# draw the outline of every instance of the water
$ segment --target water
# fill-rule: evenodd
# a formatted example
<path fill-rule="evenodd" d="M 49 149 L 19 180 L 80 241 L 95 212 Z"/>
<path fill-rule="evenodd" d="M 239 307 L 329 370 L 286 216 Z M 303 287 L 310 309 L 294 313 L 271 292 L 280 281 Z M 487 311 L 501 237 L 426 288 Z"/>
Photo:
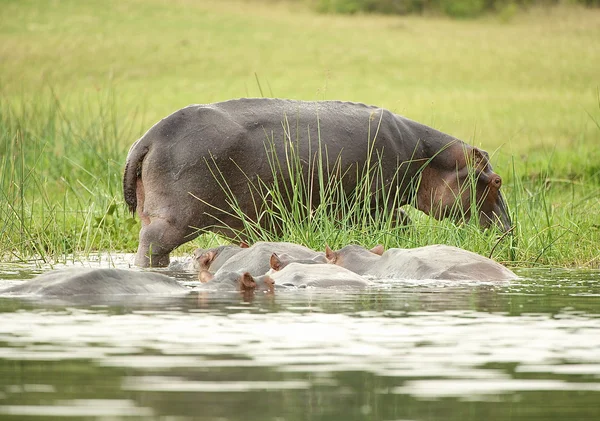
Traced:
<path fill-rule="evenodd" d="M 518 272 L 525 279 L 506 284 L 386 283 L 361 292 L 302 290 L 258 295 L 246 302 L 236 293 L 203 293 L 184 298 L 165 298 L 96 306 L 69 306 L 0 298 L 0 419 L 21 420 L 61 419 L 128 420 L 387 420 L 600 420 L 600 271 L 534 270 Z M 45 270 L 5 264 L 0 267 L 0 286 L 7 286 Z M 196 284 L 189 275 L 177 274 L 186 285 Z M 127 259 L 117 257 L 116 266 L 125 267 Z M 100 266 L 115 262 L 101 261 Z"/>

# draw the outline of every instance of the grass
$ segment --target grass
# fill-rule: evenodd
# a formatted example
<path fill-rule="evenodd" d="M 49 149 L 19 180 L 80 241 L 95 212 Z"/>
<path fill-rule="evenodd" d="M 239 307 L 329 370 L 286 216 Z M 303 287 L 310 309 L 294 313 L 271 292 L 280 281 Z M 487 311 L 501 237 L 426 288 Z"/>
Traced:
<path fill-rule="evenodd" d="M 513 264 L 600 267 L 600 151 L 600 106 L 597 70 L 600 66 L 600 10 L 575 8 L 533 9 L 516 15 L 508 24 L 491 16 L 464 23 L 441 18 L 315 15 L 299 4 L 207 0 L 200 2 L 185 0 L 66 1 L 42 3 L 31 0 L 4 0 L 1 14 L 11 18 L 0 20 L 0 234 L 0 257 L 21 260 L 39 256 L 51 262 L 104 250 L 135 251 L 139 221 L 126 213 L 121 192 L 121 172 L 129 145 L 156 121 L 189 103 L 204 103 L 242 96 L 272 96 L 307 99 L 342 99 L 376 104 L 453 135 L 491 152 L 495 170 L 504 177 L 504 192 L 513 213 L 515 232 L 496 245 L 495 232 L 482 233 L 471 225 L 459 227 L 447 221 L 437 222 L 409 208 L 414 227 L 392 234 L 364 223 L 346 231 L 328 225 L 325 212 L 319 227 L 299 224 L 288 237 L 321 248 L 326 240 L 333 246 L 355 241 L 371 245 L 379 241 L 391 246 L 410 246 L 441 242 L 465 247 Z"/>

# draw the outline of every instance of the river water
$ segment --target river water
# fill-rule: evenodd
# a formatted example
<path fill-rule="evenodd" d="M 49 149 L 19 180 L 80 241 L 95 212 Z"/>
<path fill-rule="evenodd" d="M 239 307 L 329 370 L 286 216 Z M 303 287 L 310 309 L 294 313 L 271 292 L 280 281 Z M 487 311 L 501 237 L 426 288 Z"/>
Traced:
<path fill-rule="evenodd" d="M 247 301 L 234 292 L 203 292 L 183 298 L 159 298 L 84 306 L 0 297 L 0 419 L 21 420 L 63 419 L 100 420 L 336 420 L 600 420 L 600 271 L 544 270 L 517 270 L 522 279 L 511 283 L 385 282 L 363 291 L 341 291 L 309 289 L 256 295 Z M 0 287 L 13 285 L 48 269 L 26 265 L 1 264 Z M 114 260 L 90 263 L 94 265 L 126 267 L 127 255 Z M 178 279 L 194 288 L 194 276 L 178 272 Z"/>

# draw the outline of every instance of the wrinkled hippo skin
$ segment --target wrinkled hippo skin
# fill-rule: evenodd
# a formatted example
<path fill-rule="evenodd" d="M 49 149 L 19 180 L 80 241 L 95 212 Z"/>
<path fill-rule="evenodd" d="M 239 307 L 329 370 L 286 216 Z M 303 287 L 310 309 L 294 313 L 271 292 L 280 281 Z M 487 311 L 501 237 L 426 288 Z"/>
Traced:
<path fill-rule="evenodd" d="M 136 260 L 138 266 L 168 266 L 170 252 L 176 247 L 195 238 L 202 230 L 210 230 L 235 240 L 245 228 L 242 219 L 231 207 L 231 196 L 247 219 L 257 221 L 262 209 L 251 185 L 271 185 L 277 180 L 284 189 L 292 188 L 286 160 L 293 148 L 302 164 L 303 176 L 317 186 L 316 172 L 308 166 L 321 156 L 329 177 L 334 179 L 343 173 L 342 187 L 350 198 L 365 167 L 374 168 L 381 163 L 377 181 L 372 182 L 370 207 L 393 211 L 408 203 L 437 219 L 450 217 L 460 222 L 471 217 L 471 199 L 475 197 L 481 226 L 496 225 L 506 231 L 510 226 L 509 214 L 500 191 L 502 180 L 491 168 L 487 153 L 446 134 L 383 109 L 363 104 L 337 101 L 310 102 L 264 98 L 248 98 L 183 108 L 158 122 L 131 147 L 127 157 L 123 180 L 124 197 L 130 211 L 138 213 L 142 223 Z M 318 189 L 314 189 L 310 204 L 319 206 Z M 454 211 L 457 196 L 461 201 L 462 213 Z M 263 227 L 277 232 L 276 226 Z M 472 179 L 476 190 L 470 192 Z M 319 148 L 325 149 L 326 153 L 319 154 Z M 226 182 L 229 195 L 223 190 Z"/>
<path fill-rule="evenodd" d="M 409 249 L 392 248 L 380 254 L 356 245 L 349 245 L 336 252 L 326 250 L 327 259 L 332 263 L 342 266 L 359 274 L 375 278 L 390 278 L 420 280 L 428 279 L 445 280 L 504 281 L 518 279 L 517 275 L 502 265 L 493 260 L 472 252 L 460 248 L 444 245 L 434 245 Z"/>
<path fill-rule="evenodd" d="M 2 295 L 12 295 L 60 298 L 89 297 L 98 298 L 123 295 L 160 295 L 177 294 L 184 295 L 192 291 L 180 284 L 174 279 L 162 274 L 119 269 L 111 269 L 71 268 L 69 269 L 52 271 L 38 276 L 31 280 L 0 291 Z"/>

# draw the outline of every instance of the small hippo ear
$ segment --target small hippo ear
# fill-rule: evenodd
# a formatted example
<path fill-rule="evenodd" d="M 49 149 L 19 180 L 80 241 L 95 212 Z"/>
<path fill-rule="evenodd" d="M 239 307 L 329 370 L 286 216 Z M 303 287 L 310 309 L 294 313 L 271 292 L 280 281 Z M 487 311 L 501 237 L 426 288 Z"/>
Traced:
<path fill-rule="evenodd" d="M 281 260 L 276 253 L 273 253 L 270 258 L 270 266 L 273 270 L 278 271 L 282 269 L 282 262 Z"/>
<path fill-rule="evenodd" d="M 214 275 L 208 271 L 206 270 L 201 270 L 198 275 L 198 277 L 199 281 L 205 283 L 211 281 L 214 277 Z"/>
<path fill-rule="evenodd" d="M 239 243 L 240 248 L 248 248 L 251 246 L 247 245 L 249 244 L 243 241 L 240 241 L 240 245 Z"/>
<path fill-rule="evenodd" d="M 370 249 L 370 252 L 381 256 L 384 252 L 385 250 L 383 245 L 380 244 Z"/>
<path fill-rule="evenodd" d="M 238 281 L 240 290 L 243 291 L 251 290 L 256 288 L 256 283 L 253 278 L 249 272 L 244 272 L 240 277 Z"/>
<path fill-rule="evenodd" d="M 483 151 L 478 148 L 474 147 L 471 152 L 470 159 L 473 167 L 478 171 L 484 171 L 489 163 L 489 158 L 487 152 Z"/>
<path fill-rule="evenodd" d="M 214 251 L 209 251 L 204 253 L 197 259 L 200 265 L 200 268 L 203 269 L 207 270 L 218 254 Z"/>
<path fill-rule="evenodd" d="M 325 250 L 325 255 L 326 259 L 328 262 L 329 263 L 335 264 L 337 260 L 337 253 L 332 250 L 331 249 L 327 244 Z"/>

